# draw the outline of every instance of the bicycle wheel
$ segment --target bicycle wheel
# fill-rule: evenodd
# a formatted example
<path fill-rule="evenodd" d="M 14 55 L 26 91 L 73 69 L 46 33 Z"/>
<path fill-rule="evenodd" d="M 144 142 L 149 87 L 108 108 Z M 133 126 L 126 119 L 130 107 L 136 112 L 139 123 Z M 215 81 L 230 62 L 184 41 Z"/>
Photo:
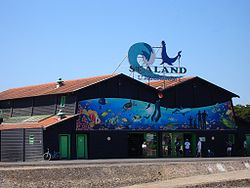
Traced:
<path fill-rule="evenodd" d="M 46 160 L 50 161 L 51 157 L 51 154 L 49 153 L 45 153 L 43 156 L 44 160 Z"/>

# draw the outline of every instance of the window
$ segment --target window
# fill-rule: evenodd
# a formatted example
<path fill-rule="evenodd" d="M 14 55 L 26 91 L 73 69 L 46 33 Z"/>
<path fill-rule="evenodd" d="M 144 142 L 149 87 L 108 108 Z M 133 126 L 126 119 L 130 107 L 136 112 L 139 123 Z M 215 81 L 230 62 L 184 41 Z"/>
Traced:
<path fill-rule="evenodd" d="M 155 133 L 145 133 L 144 136 L 144 142 L 145 140 L 144 145 L 145 143 L 146 147 L 144 147 L 143 152 L 144 157 L 156 157 L 157 155 L 157 134 Z"/>
<path fill-rule="evenodd" d="M 61 96 L 60 101 L 60 107 L 65 107 L 66 97 L 67 96 Z"/>
<path fill-rule="evenodd" d="M 29 144 L 34 144 L 34 142 L 35 138 L 34 135 L 29 135 Z"/>

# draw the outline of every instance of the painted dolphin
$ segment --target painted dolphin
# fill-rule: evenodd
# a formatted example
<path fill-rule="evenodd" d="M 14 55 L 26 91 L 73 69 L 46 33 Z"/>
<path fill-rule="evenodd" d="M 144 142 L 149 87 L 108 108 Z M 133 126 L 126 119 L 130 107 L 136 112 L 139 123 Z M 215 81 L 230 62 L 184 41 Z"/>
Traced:
<path fill-rule="evenodd" d="M 193 110 L 190 108 L 184 108 L 178 109 L 179 108 L 175 109 L 172 113 L 173 114 L 183 114 L 181 115 L 185 116 L 185 114 Z"/>
<path fill-rule="evenodd" d="M 167 63 L 167 64 L 172 66 L 173 64 L 176 60 L 181 58 L 181 52 L 183 51 L 179 51 L 176 57 L 172 58 L 169 58 L 166 51 L 166 46 L 165 41 L 162 41 L 162 54 L 161 52 L 162 57 L 162 61 L 161 65 L 165 63 Z"/>
<path fill-rule="evenodd" d="M 159 108 L 161 108 L 160 104 L 160 100 L 157 100 L 155 104 L 155 109 L 153 114 L 151 118 L 151 121 L 155 122 L 159 122 L 158 121 L 161 117 L 161 109 Z"/>
<path fill-rule="evenodd" d="M 146 108 L 146 109 L 150 108 L 151 104 L 152 103 L 148 103 L 147 107 Z"/>

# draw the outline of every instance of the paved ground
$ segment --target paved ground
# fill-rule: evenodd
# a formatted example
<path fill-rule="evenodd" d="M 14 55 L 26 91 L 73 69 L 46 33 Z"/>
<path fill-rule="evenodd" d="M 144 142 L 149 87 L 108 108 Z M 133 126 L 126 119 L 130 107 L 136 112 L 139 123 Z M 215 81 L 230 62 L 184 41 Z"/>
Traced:
<path fill-rule="evenodd" d="M 191 162 L 207 162 L 212 161 L 210 162 L 231 161 L 240 161 L 238 160 L 250 161 L 250 157 L 220 157 L 216 158 L 158 158 L 146 159 L 142 158 L 138 159 L 108 159 L 78 160 L 63 160 L 47 161 L 43 161 L 23 162 L 0 162 L 0 168 L 13 167 L 35 166 L 43 166 L 41 167 L 49 166 L 53 166 L 84 165 L 101 165 L 105 164 L 110 165 L 122 164 L 139 163 L 163 163 L 165 162 L 170 163 L 174 163 L 178 162 L 179 163 L 184 162 L 182 163 Z"/>
<path fill-rule="evenodd" d="M 229 172 L 220 173 L 216 174 L 202 175 L 187 177 L 171 179 L 171 180 L 160 181 L 151 183 L 147 183 L 138 185 L 128 186 L 125 188 L 164 188 L 195 187 L 213 187 L 218 186 L 219 183 L 221 188 L 224 184 L 225 187 L 232 187 L 227 183 L 228 181 L 231 185 L 233 181 L 234 182 L 241 182 L 240 180 L 244 181 L 245 180 L 250 180 L 250 170 L 246 169 L 248 170 L 244 170 Z M 247 185 L 240 185 L 238 186 L 250 187 L 250 182 L 248 181 Z M 236 185 L 233 186 L 237 186 L 237 183 Z"/>

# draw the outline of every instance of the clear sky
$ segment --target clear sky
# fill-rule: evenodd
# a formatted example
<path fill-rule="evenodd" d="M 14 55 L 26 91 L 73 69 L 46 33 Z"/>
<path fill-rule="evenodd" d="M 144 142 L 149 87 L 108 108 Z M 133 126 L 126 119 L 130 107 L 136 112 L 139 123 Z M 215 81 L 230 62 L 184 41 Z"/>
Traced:
<path fill-rule="evenodd" d="M 6 1 L 2 0 L 0 4 L 0 63 L 1 67 L 0 80 L 0 91 L 15 87 L 38 84 L 56 81 L 59 76 L 66 80 L 107 74 L 111 74 L 126 55 L 130 46 L 137 42 L 145 42 L 153 46 L 159 46 L 162 39 L 166 42 L 169 56 L 175 56 L 178 50 L 183 50 L 181 63 L 188 69 L 187 76 L 198 76 L 237 94 L 242 98 L 234 99 L 234 104 L 246 104 L 250 102 L 250 0 L 156 0 L 152 1 L 140 0 L 93 0 L 89 1 L 40 0 L 10 0 Z M 127 59 L 117 71 L 129 75 L 128 69 L 129 65 Z"/>

